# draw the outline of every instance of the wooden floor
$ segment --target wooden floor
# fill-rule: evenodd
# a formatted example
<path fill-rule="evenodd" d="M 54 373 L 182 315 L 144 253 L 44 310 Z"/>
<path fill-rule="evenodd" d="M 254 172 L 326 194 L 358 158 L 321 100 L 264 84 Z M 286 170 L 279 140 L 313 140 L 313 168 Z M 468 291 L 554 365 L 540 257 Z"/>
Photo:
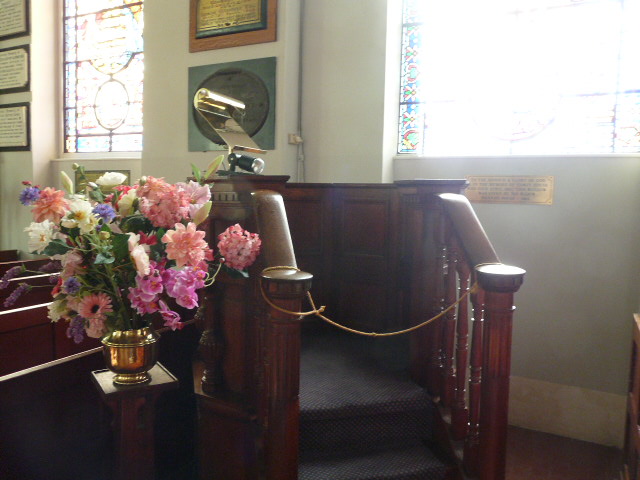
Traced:
<path fill-rule="evenodd" d="M 620 480 L 621 452 L 617 449 L 608 447 L 515 427 L 509 427 L 507 457 L 506 480 Z"/>

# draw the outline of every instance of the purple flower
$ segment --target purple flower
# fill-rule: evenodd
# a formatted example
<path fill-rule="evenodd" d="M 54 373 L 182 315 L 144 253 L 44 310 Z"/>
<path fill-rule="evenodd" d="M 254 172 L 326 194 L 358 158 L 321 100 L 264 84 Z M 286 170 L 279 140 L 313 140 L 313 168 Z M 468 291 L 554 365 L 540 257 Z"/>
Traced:
<path fill-rule="evenodd" d="M 47 273 L 52 273 L 60 271 L 62 267 L 61 262 L 56 260 L 43 265 L 38 269 L 40 272 Z"/>
<path fill-rule="evenodd" d="M 80 290 L 81 284 L 79 280 L 75 277 L 74 278 L 73 276 L 66 279 L 63 285 L 63 292 L 70 295 L 74 295 Z"/>
<path fill-rule="evenodd" d="M 85 330 L 84 325 L 84 318 L 77 314 L 70 322 L 68 327 L 66 331 L 66 336 L 73 339 L 75 344 L 81 343 L 84 338 L 84 334 Z"/>
<path fill-rule="evenodd" d="M 8 296 L 3 304 L 6 309 L 12 306 L 23 293 L 31 289 L 31 286 L 25 283 L 20 283 L 12 293 Z"/>
<path fill-rule="evenodd" d="M 23 266 L 16 266 L 11 268 L 5 272 L 4 276 L 0 280 L 0 290 L 7 288 L 10 284 L 9 281 L 19 275 L 23 270 Z"/>
<path fill-rule="evenodd" d="M 28 206 L 32 204 L 39 199 L 40 195 L 40 188 L 33 186 L 28 186 L 20 192 L 19 200 L 23 205 Z"/>
<path fill-rule="evenodd" d="M 116 213 L 111 205 L 106 203 L 102 203 L 95 206 L 93 210 L 93 213 L 102 218 L 105 223 L 109 223 L 111 221 L 116 217 Z"/>

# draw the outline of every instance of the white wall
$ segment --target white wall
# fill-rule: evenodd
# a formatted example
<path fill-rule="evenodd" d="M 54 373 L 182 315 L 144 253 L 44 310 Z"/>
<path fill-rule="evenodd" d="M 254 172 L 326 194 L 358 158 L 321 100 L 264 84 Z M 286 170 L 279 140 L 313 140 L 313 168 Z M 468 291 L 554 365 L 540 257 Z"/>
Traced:
<path fill-rule="evenodd" d="M 299 41 L 299 5 L 297 1 L 285 0 L 278 1 L 277 42 L 189 53 L 189 7 L 186 1 L 151 0 L 145 3 L 145 75 L 144 98 L 144 147 L 142 159 L 142 170 L 156 176 L 163 176 L 169 181 L 181 181 L 191 174 L 190 162 L 203 169 L 221 152 L 188 152 L 188 140 L 187 119 L 191 112 L 191 101 L 188 97 L 188 67 L 259 58 L 277 57 L 276 126 L 276 149 L 268 152 L 264 158 L 266 163 L 265 174 L 286 174 L 296 178 L 296 147 L 287 143 L 287 134 L 297 132 L 298 118 L 297 114 Z"/>

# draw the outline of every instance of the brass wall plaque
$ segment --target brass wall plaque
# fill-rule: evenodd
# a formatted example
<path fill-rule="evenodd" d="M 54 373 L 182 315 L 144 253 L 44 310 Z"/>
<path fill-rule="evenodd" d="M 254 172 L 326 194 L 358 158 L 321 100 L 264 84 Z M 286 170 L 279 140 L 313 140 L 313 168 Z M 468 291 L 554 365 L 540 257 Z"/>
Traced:
<path fill-rule="evenodd" d="M 486 203 L 520 204 L 552 205 L 553 201 L 554 181 L 554 176 L 477 176 L 471 175 L 466 177 L 470 184 L 466 192 L 466 196 L 471 202 Z"/>

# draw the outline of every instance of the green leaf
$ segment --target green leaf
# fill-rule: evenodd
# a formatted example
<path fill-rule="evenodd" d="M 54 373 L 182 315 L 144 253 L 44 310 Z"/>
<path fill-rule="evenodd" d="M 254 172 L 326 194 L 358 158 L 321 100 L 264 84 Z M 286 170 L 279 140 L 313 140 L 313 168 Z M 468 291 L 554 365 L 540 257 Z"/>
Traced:
<path fill-rule="evenodd" d="M 128 261 L 129 255 L 128 243 L 129 235 L 125 234 L 115 234 L 113 237 L 113 243 L 112 241 L 113 249 L 113 254 L 115 258 L 119 263 L 121 262 Z"/>
<path fill-rule="evenodd" d="M 94 262 L 96 264 L 109 264 L 114 263 L 115 259 L 114 257 L 107 253 L 98 253 Z"/>
<path fill-rule="evenodd" d="M 199 183 L 201 182 L 201 172 L 200 170 L 195 164 L 191 163 L 191 167 L 193 175 L 196 181 Z"/>
<path fill-rule="evenodd" d="M 96 190 L 90 190 L 89 193 L 90 198 L 98 202 L 103 202 L 104 200 L 104 196 L 100 189 Z"/>
<path fill-rule="evenodd" d="M 228 273 L 231 277 L 240 278 L 248 278 L 249 276 L 248 272 L 245 270 L 239 270 L 232 268 L 228 267 L 224 263 L 221 268 Z"/>
<path fill-rule="evenodd" d="M 147 233 L 151 231 L 153 227 L 150 221 L 142 215 L 136 214 L 125 218 L 122 222 L 122 227 L 123 231 L 139 233 L 141 231 Z"/>
<path fill-rule="evenodd" d="M 205 180 L 209 178 L 219 169 L 222 164 L 224 160 L 224 155 L 218 155 L 213 161 L 210 165 L 209 165 L 204 178 Z"/>
<path fill-rule="evenodd" d="M 52 256 L 61 254 L 65 254 L 67 252 L 72 249 L 72 248 L 63 241 L 59 239 L 51 241 L 45 248 L 43 251 L 44 254 L 48 256 Z"/>

